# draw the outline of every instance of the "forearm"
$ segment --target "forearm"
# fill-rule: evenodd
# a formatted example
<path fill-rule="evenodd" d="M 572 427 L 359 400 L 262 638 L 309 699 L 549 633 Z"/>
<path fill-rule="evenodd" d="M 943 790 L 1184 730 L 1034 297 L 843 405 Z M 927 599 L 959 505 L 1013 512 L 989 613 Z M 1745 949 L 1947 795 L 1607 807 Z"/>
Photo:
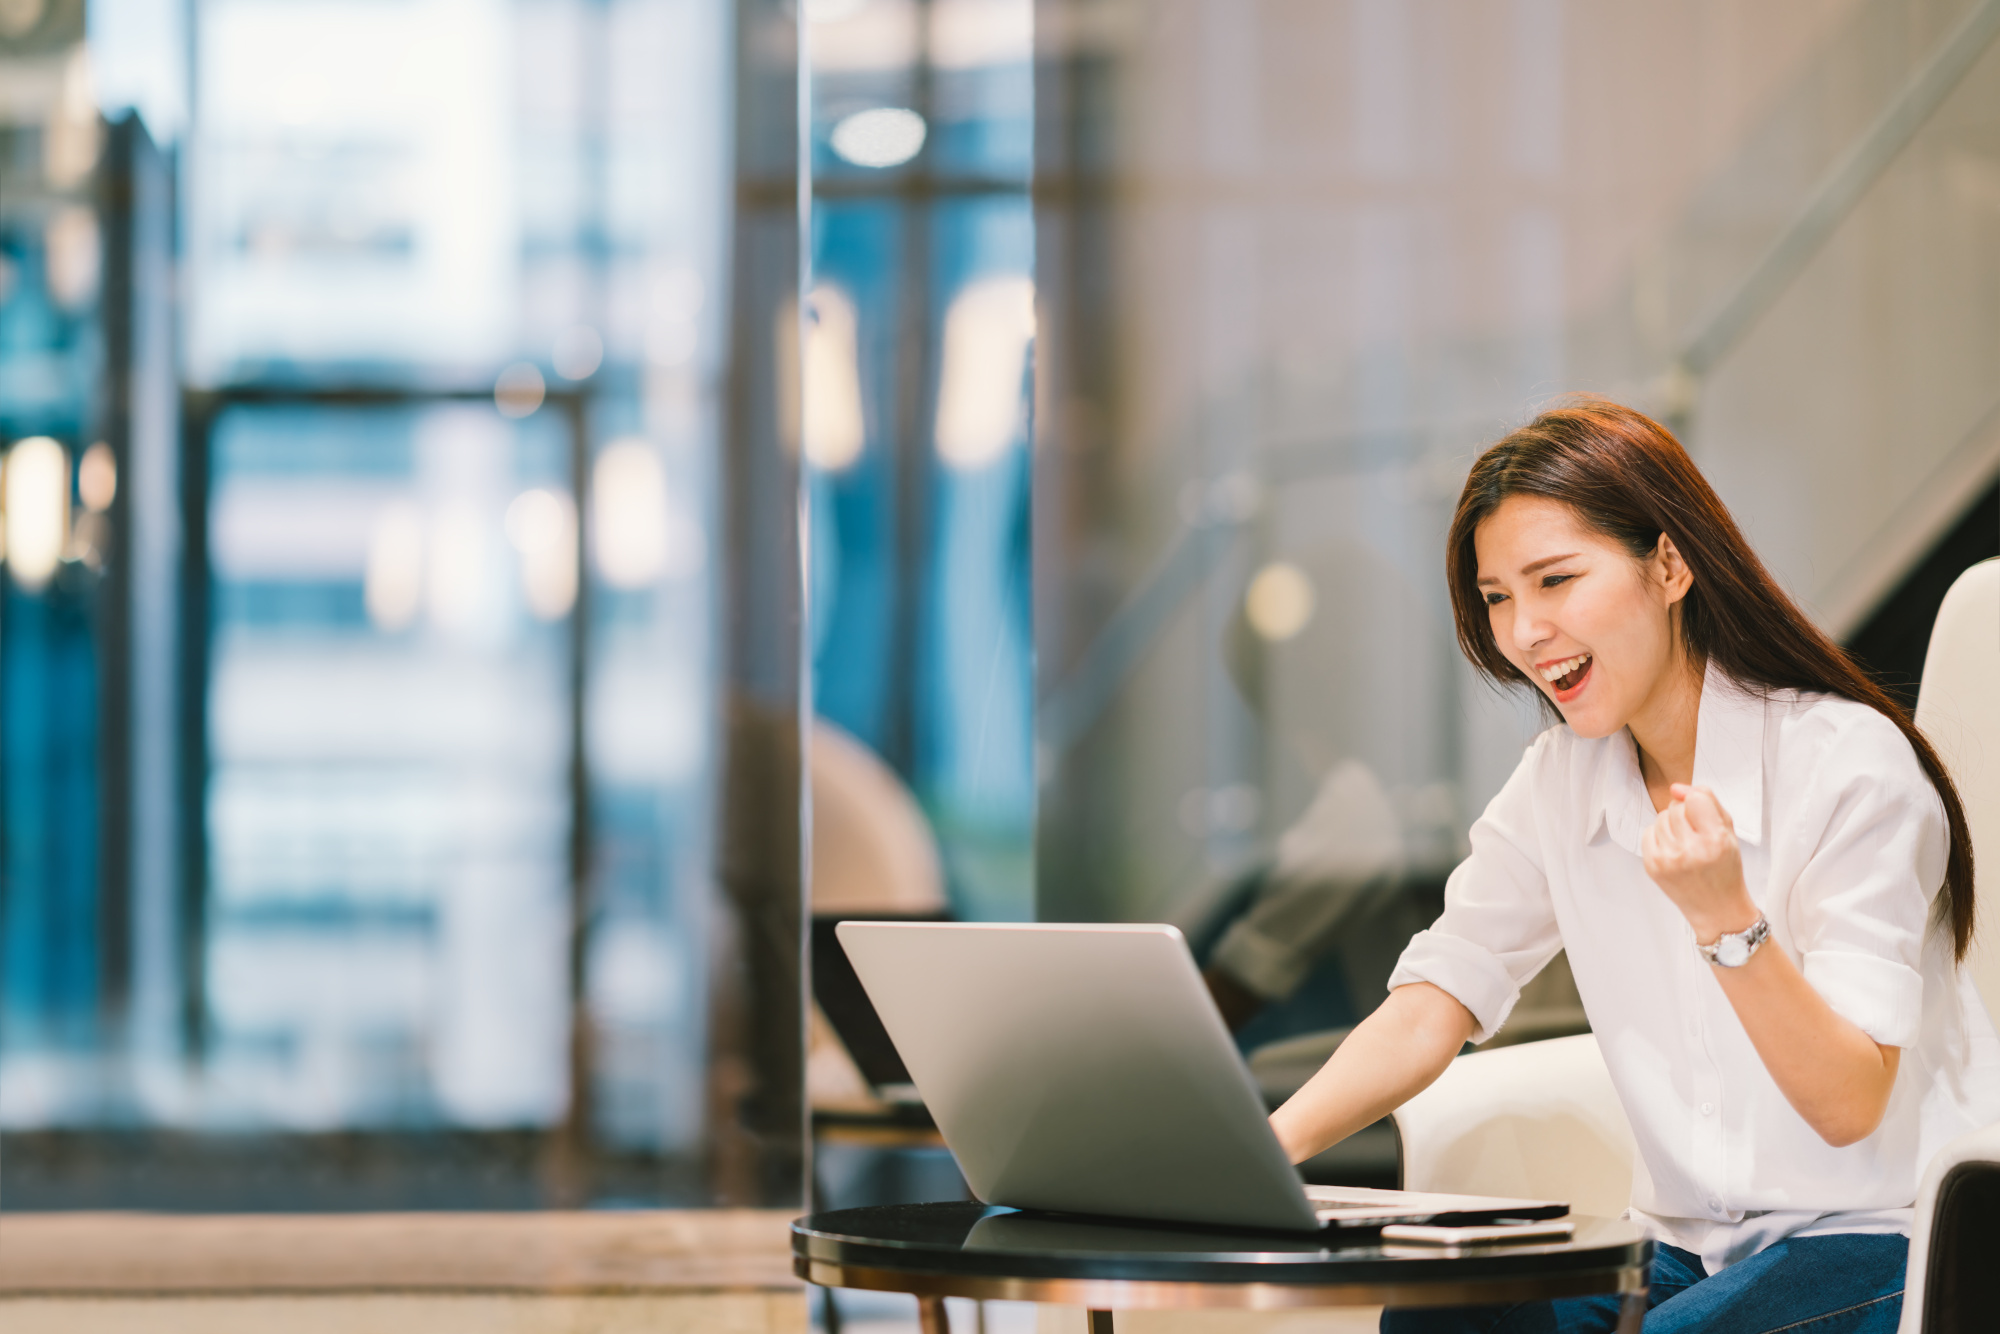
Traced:
<path fill-rule="evenodd" d="M 1712 969 L 1767 1070 L 1792 1106 L 1825 1141 L 1839 1148 L 1871 1134 L 1883 1118 L 1898 1068 L 1900 1049 L 1879 1044 L 1852 1023 L 1836 1013 L 1774 942 L 1763 947 L 1742 967 Z"/>
<path fill-rule="evenodd" d="M 1826 1142 L 1840 1148 L 1873 1133 L 1884 1115 L 1898 1068 L 1900 1050 L 1879 1044 L 1834 1011 L 1774 942 L 1760 949 L 1738 968 L 1710 965 L 1765 1067 L 1792 1106 Z M 1640 843 L 1648 873 L 1682 912 L 1702 945 L 1751 928 L 1760 912 L 1747 887 L 1731 820 L 1708 789 L 1675 782 L 1667 805 Z"/>
<path fill-rule="evenodd" d="M 1384 1116 L 1436 1080 L 1477 1028 L 1472 1015 L 1454 997 L 1428 982 L 1401 986 L 1344 1040 L 1324 1066 L 1270 1117 L 1273 1128 L 1293 1163 L 1305 1160 Z"/>

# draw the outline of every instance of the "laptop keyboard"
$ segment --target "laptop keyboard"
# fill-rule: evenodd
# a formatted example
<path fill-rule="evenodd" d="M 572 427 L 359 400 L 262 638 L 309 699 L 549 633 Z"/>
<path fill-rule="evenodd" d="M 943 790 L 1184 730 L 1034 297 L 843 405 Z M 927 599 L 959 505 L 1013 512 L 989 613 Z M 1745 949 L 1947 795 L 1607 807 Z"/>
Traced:
<path fill-rule="evenodd" d="M 1306 1185 L 1304 1189 L 1307 1199 L 1316 1207 L 1346 1207 L 1376 1205 L 1403 1205 L 1409 1200 L 1409 1193 L 1403 1191 L 1352 1187 Z"/>

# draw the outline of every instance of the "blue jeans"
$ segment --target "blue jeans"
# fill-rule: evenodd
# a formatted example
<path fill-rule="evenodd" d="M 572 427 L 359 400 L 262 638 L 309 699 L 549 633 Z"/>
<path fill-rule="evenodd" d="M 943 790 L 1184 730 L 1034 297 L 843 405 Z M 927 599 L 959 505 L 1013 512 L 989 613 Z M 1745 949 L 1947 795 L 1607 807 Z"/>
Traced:
<path fill-rule="evenodd" d="M 1651 1334 L 1893 1334 L 1899 1321 L 1909 1241 L 1900 1235 L 1835 1234 L 1781 1241 L 1710 1278 L 1696 1255 L 1672 1246 L 1656 1245 L 1643 1331 Z M 1493 1306 L 1384 1311 L 1381 1334 L 1610 1334 L 1618 1323 L 1619 1297 L 1594 1297 Z"/>

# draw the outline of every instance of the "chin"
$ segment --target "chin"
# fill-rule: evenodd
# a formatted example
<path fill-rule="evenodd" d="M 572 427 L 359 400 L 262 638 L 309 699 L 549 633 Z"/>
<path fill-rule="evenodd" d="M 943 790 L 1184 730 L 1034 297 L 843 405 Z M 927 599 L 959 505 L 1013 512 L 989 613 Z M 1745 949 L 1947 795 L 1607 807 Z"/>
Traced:
<path fill-rule="evenodd" d="M 1545 691 L 1545 698 L 1550 698 L 1563 722 L 1581 739 L 1597 739 L 1615 734 L 1626 724 L 1617 710 L 1603 707 L 1600 699 L 1579 699 L 1566 706 L 1556 702 Z"/>
<path fill-rule="evenodd" d="M 1597 739 L 1614 734 L 1623 727 L 1622 721 L 1598 716 L 1591 710 L 1584 710 L 1573 713 L 1559 709 L 1565 722 L 1578 737 L 1585 739 Z"/>

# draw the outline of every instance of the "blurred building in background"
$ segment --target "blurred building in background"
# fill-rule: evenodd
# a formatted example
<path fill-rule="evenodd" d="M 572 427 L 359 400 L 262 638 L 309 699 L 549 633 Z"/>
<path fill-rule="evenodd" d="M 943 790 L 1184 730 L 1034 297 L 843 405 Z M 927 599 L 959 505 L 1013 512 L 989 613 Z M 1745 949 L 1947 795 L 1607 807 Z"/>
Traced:
<path fill-rule="evenodd" d="M 701 1142 L 714 698 L 709 577 L 726 240 L 728 14 L 715 4 L 283 6 L 231 0 L 195 8 L 195 84 L 183 179 L 188 458 L 199 462 L 205 588 L 202 1089 L 216 1115 L 313 1129 L 373 1125 L 548 1126 L 562 1122 L 579 1079 L 595 1135 L 611 1144 L 678 1155 Z"/>
<path fill-rule="evenodd" d="M 113 143 L 90 92 L 80 5 L 36 6 L 8 37 L 22 51 L 8 77 L 0 190 L 0 435 L 9 445 L 0 486 L 6 580 L 0 586 L 0 880 L 0 1042 L 32 1083 L 57 1053 L 94 1051 L 111 1036 L 130 975 L 129 907 L 121 866 L 107 864 L 107 838 L 128 812 L 112 770 L 102 715 L 118 669 L 106 659 L 127 591 L 108 560 L 120 463 L 108 440 L 117 410 L 99 386 L 128 368 L 129 346 L 111 346 L 131 304 L 126 221 L 103 191 L 100 161 L 135 167 L 143 138 L 122 127 Z M 0 1108 L 19 1098 L 0 1088 Z"/>
<path fill-rule="evenodd" d="M 440 1132 L 466 1157 L 465 1179 L 433 1182 L 441 1199 L 529 1200 L 576 1151 L 640 1165 L 613 1193 L 699 1195 L 706 1136 L 716 801 L 715 512 L 728 313 L 731 12 L 705 0 L 586 4 L 198 3 L 53 9 L 44 39 L 9 36 L 0 407 L 10 498 L 4 623 L 6 913 L 0 997 L 0 1127 L 54 1136 L 192 1132 L 202 1144 L 296 1145 L 343 1134 L 399 1163 Z M 19 1134 L 7 1161 L 14 1204 L 62 1189 L 60 1165 Z"/>

